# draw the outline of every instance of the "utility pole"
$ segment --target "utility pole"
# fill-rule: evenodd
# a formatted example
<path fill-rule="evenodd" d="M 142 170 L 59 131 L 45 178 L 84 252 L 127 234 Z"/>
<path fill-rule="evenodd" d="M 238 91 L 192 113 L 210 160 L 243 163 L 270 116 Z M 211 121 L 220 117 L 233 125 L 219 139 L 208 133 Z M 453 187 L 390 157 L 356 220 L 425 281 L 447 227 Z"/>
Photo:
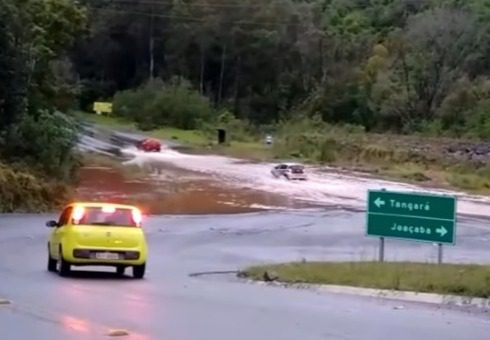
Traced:
<path fill-rule="evenodd" d="M 226 54 L 227 50 L 226 41 L 222 46 L 221 66 L 220 69 L 219 85 L 218 94 L 218 104 L 222 104 L 221 103 L 223 88 L 224 77 L 225 67 Z"/>
<path fill-rule="evenodd" d="M 149 77 L 151 81 L 154 77 L 154 5 L 152 5 L 151 8 L 150 24 L 149 41 Z"/>

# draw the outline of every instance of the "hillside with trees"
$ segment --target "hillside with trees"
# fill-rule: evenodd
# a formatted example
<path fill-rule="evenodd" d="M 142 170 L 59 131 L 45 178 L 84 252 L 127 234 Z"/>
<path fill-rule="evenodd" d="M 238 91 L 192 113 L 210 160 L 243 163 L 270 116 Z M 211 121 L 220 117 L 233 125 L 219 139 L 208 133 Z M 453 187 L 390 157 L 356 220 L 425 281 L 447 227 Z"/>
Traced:
<path fill-rule="evenodd" d="M 477 144 L 490 139 L 490 2 L 483 0 L 249 0 L 123 0 L 101 1 L 84 1 L 89 13 L 90 34 L 75 47 L 70 64 L 79 79 L 81 109 L 88 110 L 95 99 L 114 100 L 115 114 L 136 123 L 143 130 L 171 127 L 212 132 L 217 126 L 226 127 L 237 142 L 259 141 L 268 132 L 278 137 L 268 158 L 296 158 L 364 171 L 394 178 L 484 192 L 490 191 L 490 143 Z"/>
<path fill-rule="evenodd" d="M 256 125 L 273 124 L 290 118 L 319 116 L 327 123 L 360 125 L 367 131 L 408 133 L 428 131 L 432 134 L 486 138 L 490 137 L 490 90 L 488 53 L 490 48 L 490 2 L 483 0 L 249 0 L 179 0 L 93 0 L 81 2 L 88 6 L 90 33 L 87 39 L 79 40 L 70 65 L 79 79 L 82 107 L 87 108 L 95 99 L 112 97 L 115 93 L 140 86 L 153 78 L 161 79 L 167 84 L 183 84 L 207 99 L 212 107 L 231 112 L 236 117 Z"/>
<path fill-rule="evenodd" d="M 18 211 L 41 211 L 63 201 L 69 194 L 70 185 L 76 177 L 77 161 L 73 148 L 77 141 L 76 126 L 74 121 L 56 110 L 71 92 L 65 77 L 65 61 L 74 42 L 86 28 L 86 11 L 71 0 L 1 0 L 0 5 L 0 207 L 1 212 Z"/>

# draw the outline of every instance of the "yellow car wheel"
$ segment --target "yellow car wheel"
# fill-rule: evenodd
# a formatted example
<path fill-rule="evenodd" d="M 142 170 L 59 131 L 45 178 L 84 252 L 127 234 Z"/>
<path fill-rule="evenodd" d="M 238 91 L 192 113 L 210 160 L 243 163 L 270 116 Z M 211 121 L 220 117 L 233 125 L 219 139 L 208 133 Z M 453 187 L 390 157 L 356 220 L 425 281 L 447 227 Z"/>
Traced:
<path fill-rule="evenodd" d="M 143 278 L 145 273 L 146 265 L 144 262 L 142 265 L 137 265 L 133 266 L 133 277 L 137 279 L 141 279 Z"/>
<path fill-rule="evenodd" d="M 50 245 L 48 243 L 48 257 L 47 270 L 50 272 L 56 272 L 57 262 L 56 260 L 51 257 L 50 249 Z"/>
<path fill-rule="evenodd" d="M 66 277 L 70 275 L 71 271 L 71 267 L 70 263 L 66 261 L 63 257 L 62 249 L 61 246 L 59 251 L 58 270 L 58 274 L 63 277 Z"/>

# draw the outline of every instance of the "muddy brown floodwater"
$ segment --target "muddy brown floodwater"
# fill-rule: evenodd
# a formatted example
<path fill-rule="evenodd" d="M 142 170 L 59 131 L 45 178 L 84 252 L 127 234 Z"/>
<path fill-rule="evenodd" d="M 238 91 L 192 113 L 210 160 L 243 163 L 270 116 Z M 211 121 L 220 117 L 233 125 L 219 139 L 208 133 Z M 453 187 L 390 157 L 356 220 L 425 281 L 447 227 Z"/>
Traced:
<path fill-rule="evenodd" d="M 82 167 L 80 175 L 81 180 L 76 195 L 76 200 L 97 201 L 110 201 L 116 203 L 133 204 L 139 206 L 146 214 L 225 214 L 261 211 L 279 207 L 284 208 L 302 208 L 311 207 L 311 205 L 295 201 L 294 199 L 261 191 L 230 187 L 218 180 L 205 175 L 168 166 L 160 167 L 158 173 L 150 174 L 137 172 L 129 175 L 120 169 L 108 167 Z"/>

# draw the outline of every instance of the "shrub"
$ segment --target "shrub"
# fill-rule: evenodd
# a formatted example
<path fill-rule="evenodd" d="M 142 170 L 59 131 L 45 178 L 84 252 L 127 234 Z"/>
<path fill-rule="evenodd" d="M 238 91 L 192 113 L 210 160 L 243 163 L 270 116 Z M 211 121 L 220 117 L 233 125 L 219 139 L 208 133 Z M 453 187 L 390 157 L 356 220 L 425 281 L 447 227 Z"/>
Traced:
<path fill-rule="evenodd" d="M 467 134 L 471 137 L 476 137 L 487 140 L 486 139 L 490 138 L 490 99 L 488 99 L 478 103 L 473 110 L 469 115 L 468 122 L 468 132 Z"/>
<path fill-rule="evenodd" d="M 245 120 L 241 120 L 237 118 L 230 112 L 226 110 L 223 110 L 216 113 L 211 120 L 210 120 L 203 126 L 202 130 L 210 139 L 214 139 L 216 135 L 216 129 L 221 128 L 227 130 L 227 139 L 237 142 L 249 142 L 260 138 L 261 133 L 256 126 Z"/>
<path fill-rule="evenodd" d="M 37 117 L 29 115 L 24 116 L 18 125 L 11 130 L 7 136 L 4 151 L 4 155 L 5 159 L 15 162 L 21 162 L 31 167 L 34 171 L 51 176 L 60 180 L 66 180 L 72 178 L 78 166 L 78 162 L 73 152 L 78 139 L 78 128 L 75 120 L 59 112 L 52 113 L 45 111 L 41 111 Z"/>
<path fill-rule="evenodd" d="M 214 111 L 208 100 L 190 87 L 187 83 L 183 82 L 165 84 L 160 81 L 152 81 L 134 90 L 128 90 L 117 93 L 114 99 L 114 110 L 115 114 L 128 118 L 136 122 L 139 128 L 145 130 L 150 130 L 165 126 L 170 126 L 186 130 L 192 130 L 196 129 L 206 122 L 212 119 Z"/>
<path fill-rule="evenodd" d="M 337 157 L 338 144 L 336 140 L 330 138 L 325 140 L 322 144 L 320 148 L 320 153 L 318 158 L 318 162 L 319 161 L 323 163 L 330 163 L 335 161 Z"/>

